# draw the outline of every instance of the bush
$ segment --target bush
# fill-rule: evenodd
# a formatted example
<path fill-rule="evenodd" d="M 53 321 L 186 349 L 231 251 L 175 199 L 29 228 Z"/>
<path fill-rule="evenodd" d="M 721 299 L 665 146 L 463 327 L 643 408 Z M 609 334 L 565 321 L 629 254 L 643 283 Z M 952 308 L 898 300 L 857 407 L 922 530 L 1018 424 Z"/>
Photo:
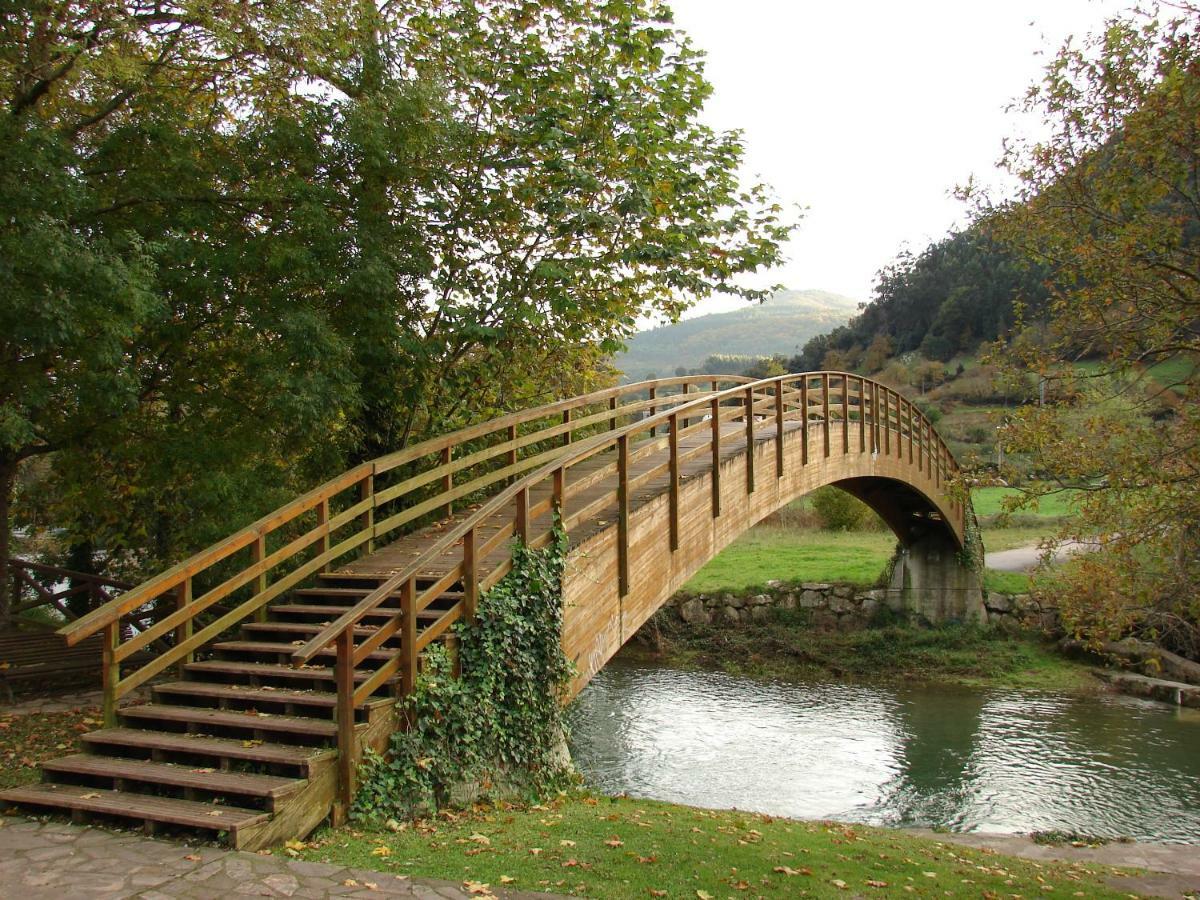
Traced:
<path fill-rule="evenodd" d="M 866 504 L 840 488 L 829 486 L 815 491 L 812 495 L 812 507 L 824 530 L 848 531 L 862 529 L 872 521 L 874 514 Z"/>

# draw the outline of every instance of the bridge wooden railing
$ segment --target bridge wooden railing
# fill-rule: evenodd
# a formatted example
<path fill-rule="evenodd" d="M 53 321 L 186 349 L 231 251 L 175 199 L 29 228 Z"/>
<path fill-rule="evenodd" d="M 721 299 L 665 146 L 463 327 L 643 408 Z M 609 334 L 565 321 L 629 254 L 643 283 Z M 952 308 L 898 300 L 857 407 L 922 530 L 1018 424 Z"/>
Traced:
<path fill-rule="evenodd" d="M 59 629 L 70 645 L 102 632 L 105 722 L 114 723 L 118 699 L 169 668 L 190 662 L 196 650 L 246 619 L 264 614 L 269 602 L 337 563 L 372 551 L 377 541 L 453 510 L 453 504 L 481 494 L 501 482 L 508 483 L 570 450 L 571 443 L 598 430 L 608 433 L 632 418 L 649 415 L 725 385 L 749 382 L 745 377 L 704 375 L 660 379 L 606 389 L 506 416 L 429 440 L 353 468 Z M 129 668 L 153 645 L 162 650 L 149 661 L 123 674 L 122 667 Z"/>
<path fill-rule="evenodd" d="M 479 596 L 512 569 L 510 554 L 487 571 L 483 563 L 492 552 L 514 538 L 536 549 L 551 541 L 552 518 L 545 515 L 555 508 L 567 533 L 614 503 L 617 508 L 618 587 L 621 597 L 629 592 L 629 513 L 633 493 L 649 480 L 667 475 L 670 507 L 669 550 L 678 549 L 681 466 L 698 456 L 711 458 L 712 517 L 720 517 L 723 426 L 733 421 L 745 424 L 746 492 L 753 492 L 759 475 L 754 469 L 755 431 L 767 419 L 782 437 L 789 422 L 806 422 L 801 464 L 809 463 L 807 431 L 815 425 L 820 431 L 819 454 L 828 458 L 836 441 L 844 452 L 851 452 L 852 430 L 858 432 L 858 451 L 905 457 L 939 487 L 956 474 L 958 466 L 924 414 L 907 399 L 878 382 L 843 372 L 818 372 L 770 378 L 680 402 L 649 417 L 584 440 L 507 487 L 445 533 L 423 553 L 292 654 L 293 665 L 303 665 L 329 646 L 335 646 L 341 803 L 350 803 L 354 780 L 352 744 L 355 708 L 398 672 L 402 694 L 414 690 L 420 653 L 459 620 L 470 620 L 476 613 Z M 399 592 L 399 611 L 356 644 L 355 625 Z M 401 637 L 398 651 L 356 684 L 356 668 L 395 634 Z M 458 562 L 436 581 L 419 591 L 417 576 L 434 561 L 457 548 Z M 461 585 L 461 597 L 418 633 L 418 615 L 454 586 Z M 566 474 L 573 467 L 608 452 L 614 459 L 569 482 Z M 611 478 L 614 487 L 575 510 L 570 500 Z M 511 509 L 508 523 L 480 541 L 480 524 Z M 665 461 L 633 476 L 634 463 L 666 450 Z M 776 440 L 773 477 L 784 475 L 784 441 Z M 681 440 L 694 434 L 707 439 L 684 450 Z M 532 492 L 540 487 L 545 498 L 531 503 Z M 535 532 L 532 524 L 540 518 L 546 524 Z M 851 422 L 864 423 L 861 429 L 851 429 Z M 962 507 L 953 506 L 961 521 Z"/>
<path fill-rule="evenodd" d="M 68 604 L 78 598 L 86 598 L 86 606 L 90 608 L 98 607 L 113 600 L 114 596 L 133 587 L 130 583 L 104 576 L 74 571 L 17 558 L 8 558 L 8 567 L 11 579 L 9 602 L 4 610 L 6 619 L 19 621 L 35 610 L 53 610 L 67 622 L 77 619 L 80 615 Z M 0 619 L 0 625 L 8 624 Z"/>

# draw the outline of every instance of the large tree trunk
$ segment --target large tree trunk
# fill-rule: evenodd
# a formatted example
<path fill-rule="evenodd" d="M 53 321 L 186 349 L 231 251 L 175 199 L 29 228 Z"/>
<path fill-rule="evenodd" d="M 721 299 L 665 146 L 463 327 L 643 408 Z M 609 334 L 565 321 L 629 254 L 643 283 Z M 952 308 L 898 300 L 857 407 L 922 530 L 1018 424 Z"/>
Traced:
<path fill-rule="evenodd" d="M 0 628 L 5 627 L 9 624 L 11 616 L 11 606 L 13 594 L 12 573 L 9 566 L 11 529 L 11 502 L 16 472 L 16 462 L 9 460 L 0 460 Z"/>

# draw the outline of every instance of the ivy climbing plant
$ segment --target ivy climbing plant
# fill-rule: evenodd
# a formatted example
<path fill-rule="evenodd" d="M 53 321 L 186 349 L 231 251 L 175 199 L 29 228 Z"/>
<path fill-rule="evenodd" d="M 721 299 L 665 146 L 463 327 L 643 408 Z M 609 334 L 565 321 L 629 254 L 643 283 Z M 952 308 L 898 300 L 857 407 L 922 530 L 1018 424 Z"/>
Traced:
<path fill-rule="evenodd" d="M 567 549 L 566 533 L 556 526 L 550 545 L 540 551 L 514 544 L 512 571 L 480 598 L 476 620 L 455 625 L 461 674 L 454 676 L 451 657 L 444 646 L 432 645 L 426 653 L 424 670 L 402 708 L 408 727 L 393 734 L 386 755 L 369 754 L 361 770 L 362 780 L 352 812 L 357 819 L 406 818 L 431 813 L 452 802 L 456 789 L 486 793 L 498 788 L 537 797 L 561 785 L 570 773 L 569 759 L 560 751 L 566 737 L 562 702 L 574 668 L 561 649 L 562 581 Z"/>

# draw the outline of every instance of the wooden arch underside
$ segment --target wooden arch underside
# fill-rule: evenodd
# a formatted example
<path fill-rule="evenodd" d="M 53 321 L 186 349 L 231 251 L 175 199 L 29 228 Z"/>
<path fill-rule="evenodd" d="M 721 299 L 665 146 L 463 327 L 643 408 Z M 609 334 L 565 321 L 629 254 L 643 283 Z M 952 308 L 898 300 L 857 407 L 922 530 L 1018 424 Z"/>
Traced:
<path fill-rule="evenodd" d="M 828 448 L 822 423 L 794 423 L 784 429 L 782 456 L 778 454 L 774 428 L 761 430 L 756 436 L 753 467 L 748 467 L 744 440 L 723 442 L 718 482 L 719 515 L 715 515 L 712 465 L 682 475 L 679 493 L 677 549 L 671 551 L 671 504 L 666 480 L 648 485 L 631 499 L 628 523 L 628 585 L 622 597 L 619 581 L 619 527 L 613 516 L 598 519 L 590 532 L 572 534 L 572 546 L 564 582 L 564 649 L 578 668 L 571 695 L 579 692 L 615 653 L 695 573 L 742 533 L 785 505 L 824 485 L 836 485 L 861 499 L 879 513 L 904 544 L 933 529 L 948 533 L 956 545 L 962 547 L 961 519 L 939 476 L 895 440 L 887 453 L 869 451 L 870 439 L 861 435 L 859 422 L 834 423 Z"/>

